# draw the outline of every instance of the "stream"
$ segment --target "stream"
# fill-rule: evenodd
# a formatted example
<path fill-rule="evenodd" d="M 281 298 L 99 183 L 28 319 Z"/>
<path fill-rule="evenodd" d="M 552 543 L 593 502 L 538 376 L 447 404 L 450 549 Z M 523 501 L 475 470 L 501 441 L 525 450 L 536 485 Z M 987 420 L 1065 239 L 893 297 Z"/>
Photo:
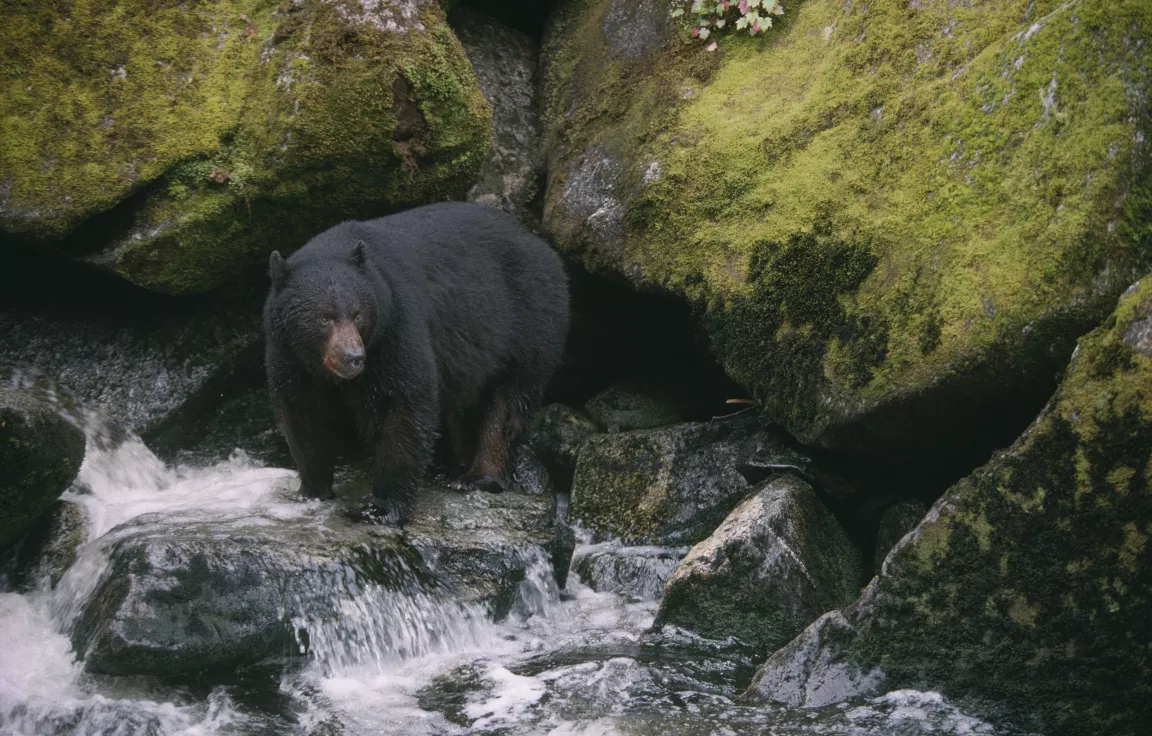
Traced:
<path fill-rule="evenodd" d="M 327 521 L 337 504 L 301 501 L 294 493 L 295 472 L 263 465 L 238 449 L 223 463 L 167 466 L 133 436 L 115 442 L 96 416 L 85 418 L 89 449 L 77 481 L 64 497 L 86 507 L 90 528 L 75 560 L 55 589 L 0 593 L 0 734 L 402 734 L 407 736 L 462 734 L 683 734 L 687 736 L 754 734 L 827 734 L 835 736 L 892 736 L 924 734 L 1008 734 L 962 712 L 936 693 L 908 691 L 817 710 L 742 707 L 736 701 L 758 665 L 732 642 L 706 641 L 681 632 L 649 633 L 658 603 L 590 589 L 574 571 L 561 593 L 542 554 L 531 561 L 506 618 L 494 623 L 479 605 L 434 596 L 416 584 L 390 591 L 367 586 L 319 591 L 288 606 L 283 616 L 308 634 L 300 655 L 277 657 L 232 671 L 167 682 L 151 677 L 90 674 L 73 650 L 71 636 L 86 603 L 108 571 L 115 542 L 142 531 L 167 535 L 184 526 L 211 523 L 241 536 L 277 524 L 299 525 L 302 535 Z M 315 602 L 338 598 L 337 616 Z M 591 548 L 585 534 L 575 556 Z"/>

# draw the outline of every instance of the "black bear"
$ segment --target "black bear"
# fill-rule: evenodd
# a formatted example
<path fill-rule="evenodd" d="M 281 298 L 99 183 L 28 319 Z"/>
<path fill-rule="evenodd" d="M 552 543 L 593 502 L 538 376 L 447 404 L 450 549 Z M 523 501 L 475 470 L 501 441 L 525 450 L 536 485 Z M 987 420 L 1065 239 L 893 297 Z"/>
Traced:
<path fill-rule="evenodd" d="M 498 492 L 505 487 L 511 448 L 542 399 L 544 388 L 562 359 L 569 318 L 568 282 L 561 260 L 550 247 L 507 214 L 476 204 L 443 202 L 368 221 L 348 221 L 319 234 L 285 260 L 275 251 L 270 258 L 271 289 L 265 305 L 266 371 L 278 421 L 300 475 L 302 492 L 312 497 L 330 497 L 336 456 L 362 449 L 373 458 L 373 505 L 386 522 L 403 523 L 411 518 L 417 485 L 430 461 L 440 426 L 465 473 L 453 484 L 460 489 Z"/>

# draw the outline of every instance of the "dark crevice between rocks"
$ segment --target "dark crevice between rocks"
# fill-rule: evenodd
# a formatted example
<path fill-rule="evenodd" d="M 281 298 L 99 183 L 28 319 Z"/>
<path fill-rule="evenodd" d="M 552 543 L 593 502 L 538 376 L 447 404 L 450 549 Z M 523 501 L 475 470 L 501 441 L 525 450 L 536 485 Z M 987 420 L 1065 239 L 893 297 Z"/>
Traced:
<path fill-rule="evenodd" d="M 548 17 L 558 2 L 553 0 L 442 0 L 442 4 L 446 7 L 449 17 L 449 23 L 453 22 L 455 13 L 462 8 L 471 8 L 490 16 L 504 25 L 526 34 L 534 39 L 538 40 L 542 37 Z"/>

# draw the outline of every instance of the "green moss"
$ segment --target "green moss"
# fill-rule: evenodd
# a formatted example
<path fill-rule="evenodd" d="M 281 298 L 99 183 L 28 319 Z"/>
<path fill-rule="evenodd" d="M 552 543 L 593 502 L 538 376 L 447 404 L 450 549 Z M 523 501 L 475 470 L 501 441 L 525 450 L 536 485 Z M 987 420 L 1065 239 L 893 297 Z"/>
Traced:
<path fill-rule="evenodd" d="M 625 274 L 639 286 L 680 292 L 701 310 L 723 364 L 802 439 L 835 444 L 842 429 L 875 424 L 883 410 L 952 385 L 994 385 L 1056 370 L 1063 351 L 1105 314 L 1116 294 L 1149 264 L 1147 149 L 1137 132 L 1147 130 L 1148 69 L 1145 45 L 1135 40 L 1152 35 L 1152 6 L 1142 2 L 1004 0 L 977 4 L 884 0 L 863 4 L 813 0 L 789 8 L 779 27 L 762 38 L 730 37 L 703 62 L 679 46 L 641 60 L 604 60 L 600 20 L 608 2 L 578 4 L 574 19 L 555 30 L 556 66 L 548 105 L 558 172 L 592 149 L 616 159 L 622 171 L 613 193 L 626 206 L 622 243 L 599 246 L 585 221 L 563 212 L 564 173 L 552 183 L 550 224 L 560 244 L 593 267 Z M 763 266 L 766 242 L 810 249 L 809 264 L 788 277 Z M 850 258 L 841 277 L 825 253 L 830 241 L 868 253 L 873 264 L 862 277 Z M 645 68 L 648 82 L 628 76 L 633 67 Z M 662 173 L 644 180 L 653 161 Z M 1056 342 L 1028 337 L 1037 329 Z M 964 409 L 940 405 L 937 414 Z"/>
<path fill-rule="evenodd" d="M 72 234 L 60 245 L 151 289 L 178 294 L 207 290 L 275 247 L 290 250 L 323 228 L 348 218 L 365 217 L 463 193 L 487 155 L 491 117 L 468 63 L 437 5 L 429 5 L 399 33 L 376 26 L 360 3 L 344 0 L 284 4 L 262 0 L 222 0 L 145 12 L 132 1 L 96 3 L 74 2 L 69 12 L 41 4 L 23 3 L 0 39 L 8 42 L 9 89 L 23 84 L 27 89 L 0 102 L 0 134 L 18 142 L 0 152 L 0 183 L 6 188 L 0 229 L 27 239 L 46 240 Z M 94 34 L 100 47 L 76 40 Z"/>
<path fill-rule="evenodd" d="M 934 519 L 922 525 L 914 539 L 891 555 L 871 594 L 845 612 L 857 635 L 836 646 L 865 670 L 879 666 L 888 677 L 884 686 L 938 689 L 1010 719 L 1019 728 L 1051 734 L 1107 733 L 1121 735 L 1143 733 L 1152 700 L 1152 646 L 1146 617 L 1152 602 L 1152 571 L 1146 551 L 1152 516 L 1152 357 L 1134 349 L 1125 336 L 1134 322 L 1152 320 L 1152 279 L 1123 298 L 1109 325 L 1084 338 L 1055 398 L 1025 435 L 1006 451 L 947 492 Z M 1127 360 L 1116 361 L 1121 345 L 1128 353 Z M 1102 358 L 1111 368 L 1100 372 Z"/>

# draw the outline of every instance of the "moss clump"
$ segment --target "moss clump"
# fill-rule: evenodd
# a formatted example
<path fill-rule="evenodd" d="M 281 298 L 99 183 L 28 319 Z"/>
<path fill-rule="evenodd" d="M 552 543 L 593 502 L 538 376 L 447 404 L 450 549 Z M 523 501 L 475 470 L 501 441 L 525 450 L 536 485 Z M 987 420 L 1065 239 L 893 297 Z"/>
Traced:
<path fill-rule="evenodd" d="M 939 689 L 951 698 L 965 699 L 1025 731 L 1052 734 L 1142 734 L 1152 715 L 1152 633 L 1147 624 L 1152 601 L 1152 565 L 1146 547 L 1152 532 L 1152 279 L 1147 279 L 1123 298 L 1108 325 L 1083 338 L 1056 396 L 1034 424 L 1011 448 L 949 490 L 915 532 L 891 554 L 867 594 L 843 613 L 853 635 L 822 645 L 836 660 L 853 662 L 863 671 L 883 671 L 885 688 Z"/>
<path fill-rule="evenodd" d="M 553 30 L 546 96 L 553 172 L 545 219 L 561 245 L 594 268 L 622 273 L 638 286 L 679 292 L 699 308 L 726 369 L 803 440 L 861 453 L 892 453 L 896 436 L 913 451 L 919 437 L 935 437 L 940 417 L 972 410 L 971 395 L 1006 396 L 1060 366 L 1078 335 L 1100 321 L 1119 291 L 1147 267 L 1152 251 L 1148 230 L 1148 37 L 1152 35 L 1152 6 L 1142 2 L 1006 0 L 976 4 L 882 0 L 865 4 L 812 0 L 789 9 L 766 38 L 728 38 L 713 55 L 673 40 L 642 58 L 612 57 L 604 20 L 619 2 L 584 0 Z M 900 407 L 917 404 L 916 426 L 898 434 L 883 424 L 907 420 Z M 829 243 L 872 261 L 865 274 L 856 255 L 835 264 Z M 772 247 L 798 251 L 772 266 Z M 603 227 L 612 212 L 620 212 L 618 228 Z"/>
<path fill-rule="evenodd" d="M 462 194 L 487 156 L 491 117 L 468 63 L 436 4 L 405 0 L 383 5 L 341 0 L 284 3 L 261 0 L 221 0 L 158 8 L 132 0 L 111 3 L 77 0 L 68 7 L 19 2 L 1 31 L 8 94 L 0 95 L 0 133 L 9 144 L 0 153 L 0 231 L 22 240 L 61 241 L 61 249 L 111 268 L 135 283 L 174 295 L 205 291 L 275 247 L 289 250 L 332 223 Z"/>

